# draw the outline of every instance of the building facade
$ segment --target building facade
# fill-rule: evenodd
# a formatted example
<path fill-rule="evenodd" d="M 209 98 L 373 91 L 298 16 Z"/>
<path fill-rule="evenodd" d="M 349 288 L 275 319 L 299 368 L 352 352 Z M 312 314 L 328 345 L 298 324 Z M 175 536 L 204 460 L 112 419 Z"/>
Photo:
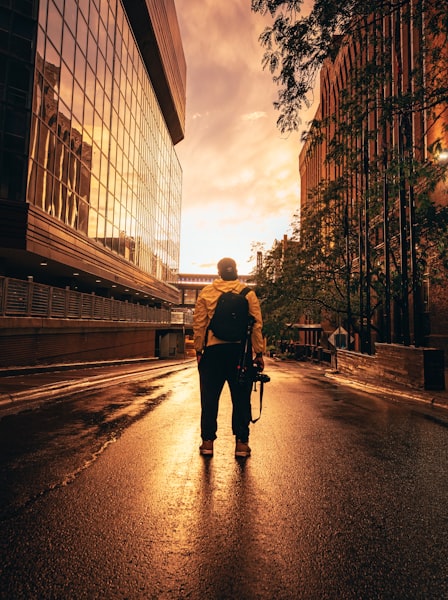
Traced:
<path fill-rule="evenodd" d="M 0 275 L 34 280 L 43 283 L 119 299 L 162 306 L 180 301 L 176 286 L 179 261 L 182 171 L 174 147 L 184 137 L 186 69 L 174 0 L 24 0 L 2 4 L 0 24 Z"/>
<path fill-rule="evenodd" d="M 320 100 L 315 119 L 320 125 L 319 131 L 311 131 L 300 155 L 301 195 L 302 211 L 314 211 L 325 205 L 332 213 L 332 221 L 340 230 L 342 260 L 339 266 L 347 282 L 347 325 L 357 340 L 356 349 L 370 352 L 375 341 L 408 345 L 431 346 L 448 349 L 448 305 L 446 301 L 446 284 L 436 271 L 436 255 L 426 237 L 432 224 L 419 221 L 424 213 L 418 210 L 430 201 L 439 206 L 447 205 L 447 186 L 441 175 L 436 186 L 431 185 L 446 168 L 448 141 L 448 125 L 443 80 L 447 62 L 445 32 L 435 26 L 436 3 L 427 2 L 422 13 L 420 3 L 410 0 L 382 13 L 373 11 L 369 18 L 354 22 L 351 35 L 335 39 L 335 56 L 324 63 L 320 79 Z M 359 292 L 350 307 L 350 287 L 356 279 Z M 330 231 L 322 232 L 323 239 L 338 239 Z"/>
<path fill-rule="evenodd" d="M 177 285 L 181 293 L 180 307 L 182 310 L 193 311 L 199 294 L 204 287 L 213 283 L 213 281 L 219 276 L 216 274 L 179 274 L 178 278 Z M 250 275 L 238 275 L 239 280 L 249 286 L 255 286 Z"/>

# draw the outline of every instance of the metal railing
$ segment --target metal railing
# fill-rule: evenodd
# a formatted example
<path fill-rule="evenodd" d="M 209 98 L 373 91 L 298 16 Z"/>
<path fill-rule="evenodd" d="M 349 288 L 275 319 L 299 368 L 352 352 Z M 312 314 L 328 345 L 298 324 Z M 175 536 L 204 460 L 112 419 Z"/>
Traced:
<path fill-rule="evenodd" d="M 121 321 L 142 322 L 169 325 L 190 325 L 192 321 L 192 315 L 181 311 L 162 309 L 132 303 L 80 292 L 68 289 L 62 289 L 29 281 L 0 277 L 0 316 L 55 318 L 84 320 Z"/>

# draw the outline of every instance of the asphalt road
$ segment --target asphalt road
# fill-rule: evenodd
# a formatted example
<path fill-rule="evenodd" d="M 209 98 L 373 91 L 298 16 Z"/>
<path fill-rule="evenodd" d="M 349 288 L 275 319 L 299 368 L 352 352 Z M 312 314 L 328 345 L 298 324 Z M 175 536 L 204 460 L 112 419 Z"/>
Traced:
<path fill-rule="evenodd" d="M 240 599 L 448 599 L 448 473 L 448 411 L 439 408 L 383 398 L 344 387 L 323 377 L 323 370 L 306 364 L 267 361 L 266 371 L 272 378 L 265 388 L 263 415 L 251 433 L 252 457 L 236 460 L 230 425 L 230 399 L 226 390 L 221 401 L 218 437 L 213 458 L 200 457 L 198 381 L 194 363 L 187 363 L 171 374 L 149 375 L 105 387 L 96 386 L 28 411 L 4 416 L 0 421 L 0 598 L 5 599 Z"/>

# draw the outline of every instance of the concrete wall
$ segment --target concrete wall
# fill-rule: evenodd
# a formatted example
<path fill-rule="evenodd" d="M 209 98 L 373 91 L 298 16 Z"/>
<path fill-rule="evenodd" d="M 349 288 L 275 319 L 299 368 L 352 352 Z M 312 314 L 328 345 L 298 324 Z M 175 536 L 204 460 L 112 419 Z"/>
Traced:
<path fill-rule="evenodd" d="M 134 358 L 151 358 L 156 356 L 156 328 L 143 323 L 78 321 L 53 319 L 25 318 L 0 318 L 0 367 L 52 364 Z"/>
<path fill-rule="evenodd" d="M 184 337 L 181 332 L 167 332 L 159 336 L 159 354 L 160 358 L 176 358 L 185 355 Z"/>
<path fill-rule="evenodd" d="M 376 354 L 372 356 L 344 350 L 337 350 L 337 368 L 339 372 L 350 375 L 357 379 L 363 379 L 373 382 L 378 381 L 401 384 L 416 389 L 439 390 L 445 389 L 444 372 L 444 354 L 442 350 L 430 348 L 420 348 L 410 347 L 394 344 L 385 344 L 379 343 L 375 345 Z"/>

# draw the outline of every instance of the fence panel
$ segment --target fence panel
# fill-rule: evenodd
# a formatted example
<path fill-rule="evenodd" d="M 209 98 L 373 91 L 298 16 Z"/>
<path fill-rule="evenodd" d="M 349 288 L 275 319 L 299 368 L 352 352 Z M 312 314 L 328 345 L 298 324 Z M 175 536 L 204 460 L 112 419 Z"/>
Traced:
<path fill-rule="evenodd" d="M 108 298 L 103 298 L 102 317 L 105 320 L 111 320 L 113 300 Z"/>
<path fill-rule="evenodd" d="M 70 318 L 77 319 L 81 318 L 82 314 L 82 298 L 83 294 L 78 292 L 73 292 L 71 291 L 68 298 L 68 308 L 67 317 Z"/>
<path fill-rule="evenodd" d="M 30 308 L 32 316 L 48 316 L 50 303 L 50 296 L 51 288 L 40 284 L 33 283 L 29 283 L 29 292 L 31 295 L 31 308 Z"/>
<path fill-rule="evenodd" d="M 8 279 L 5 314 L 10 315 L 15 315 L 28 316 L 29 283 L 21 280 Z"/>
<path fill-rule="evenodd" d="M 81 303 L 81 318 L 93 318 L 93 303 L 95 296 L 90 295 L 86 294 L 82 294 Z"/>
<path fill-rule="evenodd" d="M 110 316 L 111 320 L 120 320 L 120 302 L 116 300 L 112 300 L 111 303 L 111 312 Z"/>
<path fill-rule="evenodd" d="M 93 307 L 93 318 L 97 320 L 102 320 L 103 316 L 104 298 L 96 296 L 93 296 L 92 309 Z"/>
<path fill-rule="evenodd" d="M 52 288 L 51 301 L 50 312 L 50 316 L 53 317 L 66 318 L 66 300 L 67 294 L 66 290 L 61 289 L 57 288 Z"/>
<path fill-rule="evenodd" d="M 134 321 L 167 325 L 174 324 L 191 323 L 191 316 L 180 311 L 173 311 L 126 302 L 71 290 L 58 288 L 23 280 L 0 277 L 0 316 L 19 316 L 30 317 L 34 316 L 54 318 L 85 319 L 124 321 Z"/>

